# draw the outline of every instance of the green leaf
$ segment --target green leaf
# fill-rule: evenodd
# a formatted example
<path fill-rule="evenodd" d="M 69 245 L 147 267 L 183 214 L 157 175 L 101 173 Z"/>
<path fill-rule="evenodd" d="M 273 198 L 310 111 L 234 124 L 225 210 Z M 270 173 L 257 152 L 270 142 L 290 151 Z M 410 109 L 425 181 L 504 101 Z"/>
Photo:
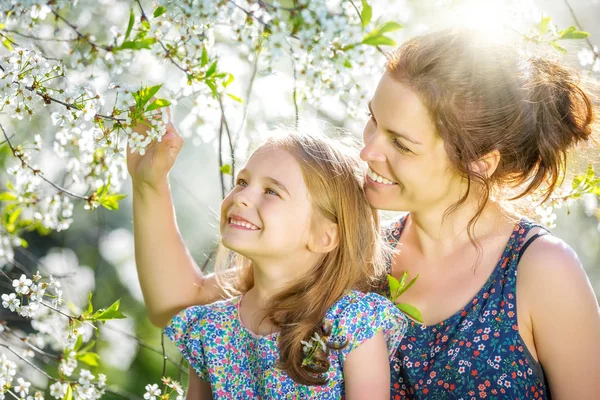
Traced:
<path fill-rule="evenodd" d="M 547 33 L 549 24 L 551 20 L 551 17 L 545 17 L 543 16 L 541 21 L 539 25 L 539 31 L 541 35 L 543 35 Z"/>
<path fill-rule="evenodd" d="M 119 200 L 121 200 L 126 197 L 128 196 L 124 194 L 112 194 L 98 199 L 99 203 L 104 207 L 109 210 L 118 210 L 119 206 Z"/>
<path fill-rule="evenodd" d="M 419 310 L 415 307 L 409 304 L 405 303 L 400 303 L 396 305 L 399 309 L 411 318 L 421 323 L 422 323 L 422 316 Z"/>
<path fill-rule="evenodd" d="M 142 22 L 142 25 L 145 30 L 149 30 L 150 28 L 150 24 L 148 20 L 146 19 L 142 19 L 141 24 Z"/>
<path fill-rule="evenodd" d="M 371 37 L 365 37 L 365 38 L 362 42 L 362 44 L 370 45 L 374 46 L 383 45 L 395 46 L 396 44 L 393 40 L 387 37 L 383 36 L 373 36 Z"/>
<path fill-rule="evenodd" d="M 115 50 L 119 50 L 130 49 L 134 50 L 145 49 L 150 49 L 153 44 L 156 43 L 157 39 L 155 38 L 147 38 L 143 39 L 134 41 L 125 41 L 122 45 L 117 48 L 113 49 Z"/>
<path fill-rule="evenodd" d="M 129 20 L 127 28 L 125 35 L 125 41 L 127 41 L 128 40 L 134 25 L 135 21 L 135 14 L 133 8 L 132 9 L 131 7 Z"/>
<path fill-rule="evenodd" d="M 362 27 L 364 28 L 368 25 L 372 18 L 372 8 L 368 3 L 366 0 L 362 0 L 362 8 L 361 15 L 360 15 Z"/>
<path fill-rule="evenodd" d="M 231 174 L 231 165 L 227 164 L 224 165 L 220 167 L 220 172 L 223 174 Z"/>
<path fill-rule="evenodd" d="M 206 80 L 205 82 L 206 84 L 210 89 L 215 99 L 218 99 L 219 97 L 215 83 L 211 80 Z"/>
<path fill-rule="evenodd" d="M 76 356 L 77 360 L 78 360 L 86 364 L 94 367 L 98 367 L 99 365 L 98 360 L 99 362 L 99 358 L 98 354 L 91 352 L 87 352 L 85 353 L 81 353 Z"/>
<path fill-rule="evenodd" d="M 202 51 L 201 60 L 201 67 L 203 67 L 208 63 L 209 59 L 208 54 L 206 48 L 207 47 L 203 47 Z"/>
<path fill-rule="evenodd" d="M 209 77 L 215 73 L 217 68 L 217 61 L 216 61 L 211 64 L 206 73 L 205 77 Z"/>
<path fill-rule="evenodd" d="M 18 197 L 12 193 L 8 192 L 2 192 L 4 193 L 0 193 L 0 201 L 14 201 L 18 199 Z"/>
<path fill-rule="evenodd" d="M 126 318 L 119 310 L 120 303 L 120 299 L 112 304 L 108 309 L 99 309 L 92 315 L 85 319 L 97 321 L 104 321 L 114 319 L 121 319 Z"/>
<path fill-rule="evenodd" d="M 158 109 L 169 106 L 171 104 L 170 101 L 169 101 L 165 99 L 156 99 L 154 102 L 149 105 L 148 106 L 145 111 L 150 111 Z"/>
<path fill-rule="evenodd" d="M 243 103 L 243 100 L 240 98 L 234 95 L 228 93 L 227 96 L 228 96 L 237 102 L 242 103 Z"/>
<path fill-rule="evenodd" d="M 73 391 L 71 386 L 72 385 L 68 384 L 68 387 L 64 397 L 63 396 L 63 400 L 72 400 L 73 395 Z"/>
<path fill-rule="evenodd" d="M 352 68 L 352 65 L 348 59 L 347 58 L 344 62 L 344 67 L 348 68 Z"/>
<path fill-rule="evenodd" d="M 10 214 L 8 220 L 8 224 L 14 224 L 18 218 L 21 213 L 22 209 L 23 208 L 17 208 Z"/>
<path fill-rule="evenodd" d="M 9 181 L 6 185 L 9 190 L 14 192 L 15 190 L 15 188 L 13 184 Z"/>
<path fill-rule="evenodd" d="M 575 26 L 571 26 L 566 29 L 559 32 L 558 31 L 559 39 L 563 40 L 564 39 L 582 39 L 587 37 L 590 35 L 589 33 L 584 31 L 579 31 Z"/>
<path fill-rule="evenodd" d="M 394 297 L 398 292 L 400 288 L 400 283 L 396 278 L 389 274 L 388 273 L 387 277 L 390 290 L 390 299 L 391 301 L 395 301 L 395 297 Z"/>
<path fill-rule="evenodd" d="M 404 288 L 404 287 L 408 273 L 407 271 L 404 271 L 399 283 L 399 290 L 403 290 L 401 289 Z"/>
<path fill-rule="evenodd" d="M 378 31 L 381 35 L 382 34 L 399 30 L 400 29 L 404 26 L 400 24 L 392 21 L 389 21 L 379 28 Z"/>
<path fill-rule="evenodd" d="M 161 6 L 160 6 L 154 11 L 154 15 L 153 13 L 154 18 L 157 18 L 162 15 L 167 11 L 165 7 Z"/>
<path fill-rule="evenodd" d="M 21 238 L 21 247 L 26 248 L 30 247 L 29 246 L 28 242 L 24 239 Z"/>
<path fill-rule="evenodd" d="M 88 304 L 87 308 L 85 312 L 85 314 L 90 315 L 93 311 L 92 297 L 92 293 L 90 291 L 88 299 Z"/>
<path fill-rule="evenodd" d="M 4 37 L 2 40 L 2 44 L 10 51 L 11 51 L 12 53 L 13 49 L 11 42 L 7 39 L 9 38 Z"/>
<path fill-rule="evenodd" d="M 223 81 L 223 87 L 226 87 L 230 85 L 234 80 L 234 76 L 231 74 L 225 74 L 228 75 L 227 79 L 224 83 Z"/>
<path fill-rule="evenodd" d="M 409 284 L 402 288 L 398 294 L 398 296 L 400 296 L 404 293 L 415 283 L 419 276 L 419 274 L 417 274 L 409 283 Z"/>
<path fill-rule="evenodd" d="M 163 84 L 161 84 L 150 87 L 146 87 L 141 89 L 133 95 L 137 103 L 140 108 L 144 107 L 149 100 L 159 91 Z"/>
<path fill-rule="evenodd" d="M 557 50 L 564 54 L 568 51 L 563 47 L 559 45 L 556 41 L 551 41 L 549 44 Z"/>
<path fill-rule="evenodd" d="M 79 351 L 82 353 L 89 352 L 89 350 L 93 348 L 96 342 L 95 340 L 91 340 L 86 346 Z"/>
<path fill-rule="evenodd" d="M 83 343 L 83 337 L 82 335 L 78 335 L 76 342 L 73 348 L 74 351 L 78 351 Z"/>

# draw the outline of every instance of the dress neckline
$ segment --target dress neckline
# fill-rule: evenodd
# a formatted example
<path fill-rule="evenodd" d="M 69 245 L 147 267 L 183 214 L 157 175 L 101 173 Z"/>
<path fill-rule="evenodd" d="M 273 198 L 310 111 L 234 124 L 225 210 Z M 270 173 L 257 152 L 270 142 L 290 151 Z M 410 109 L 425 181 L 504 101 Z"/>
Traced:
<path fill-rule="evenodd" d="M 279 334 L 279 332 L 275 332 L 265 335 L 261 335 L 256 333 L 251 329 L 245 325 L 241 318 L 240 308 L 243 295 L 234 298 L 235 318 L 243 331 L 247 332 L 250 336 L 256 339 L 263 340 L 275 340 Z"/>
<path fill-rule="evenodd" d="M 501 271 L 503 261 L 508 252 L 512 250 L 521 233 L 521 229 L 525 228 L 526 224 L 526 218 L 521 218 L 516 223 L 509 237 L 502 253 L 494 268 L 485 282 L 473 298 L 472 298 L 452 315 L 436 324 L 426 325 L 414 320 L 409 317 L 412 323 L 424 330 L 428 330 L 437 329 L 451 324 L 455 320 L 461 316 L 463 312 L 470 306 L 474 305 L 473 302 L 483 296 L 484 293 L 487 292 L 494 281 L 497 274 Z M 397 236 L 393 235 L 394 241 L 392 244 L 394 249 L 398 244 L 409 214 L 408 214 L 400 218 L 400 227 Z M 527 235 L 527 229 L 525 229 L 524 235 Z M 391 263 L 389 272 L 391 272 Z"/>

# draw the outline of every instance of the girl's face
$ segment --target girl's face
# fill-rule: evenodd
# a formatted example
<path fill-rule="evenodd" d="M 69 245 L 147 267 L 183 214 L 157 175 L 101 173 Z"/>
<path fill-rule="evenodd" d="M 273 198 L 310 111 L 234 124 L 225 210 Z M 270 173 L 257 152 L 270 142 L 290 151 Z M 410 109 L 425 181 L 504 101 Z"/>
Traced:
<path fill-rule="evenodd" d="M 461 191 L 461 178 L 452 167 L 442 140 L 436 132 L 435 127 L 425 106 L 415 92 L 386 72 L 383 76 L 369 105 L 370 119 L 363 130 L 364 147 L 361 152 L 361 158 L 368 163 L 369 168 L 367 174 L 365 188 L 367 197 L 371 205 L 377 209 L 416 212 L 429 209 L 442 203 L 444 207 L 459 200 Z"/>
<path fill-rule="evenodd" d="M 239 172 L 235 187 L 223 201 L 221 207 L 221 220 L 220 227 L 222 242 L 224 246 L 253 260 L 285 258 L 294 253 L 305 250 L 309 239 L 312 205 L 300 166 L 294 157 L 288 151 L 272 146 L 261 149 L 252 155 L 245 167 Z"/>

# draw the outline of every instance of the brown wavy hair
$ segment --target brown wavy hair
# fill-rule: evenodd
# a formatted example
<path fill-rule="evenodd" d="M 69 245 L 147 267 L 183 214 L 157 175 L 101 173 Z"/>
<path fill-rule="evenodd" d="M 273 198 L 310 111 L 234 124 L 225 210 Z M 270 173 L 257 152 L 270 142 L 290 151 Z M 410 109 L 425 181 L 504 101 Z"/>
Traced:
<path fill-rule="evenodd" d="M 513 46 L 485 42 L 478 33 L 464 29 L 449 29 L 426 34 L 409 40 L 388 56 L 387 72 L 414 91 L 424 103 L 445 145 L 446 151 L 453 165 L 467 181 L 467 190 L 463 197 L 446 211 L 445 216 L 457 209 L 467 200 L 473 188 L 482 193 L 478 198 L 478 209 L 468 225 L 469 236 L 474 244 L 473 228 L 494 191 L 510 192 L 509 200 L 515 200 L 534 193 L 539 194 L 542 202 L 547 200 L 565 177 L 568 151 L 577 145 L 590 139 L 596 128 L 593 103 L 577 74 L 553 61 L 539 57 L 528 57 Z M 489 177 L 471 167 L 473 163 L 495 150 L 499 152 L 500 160 L 495 172 Z"/>
<path fill-rule="evenodd" d="M 275 147 L 287 150 L 300 165 L 315 213 L 338 225 L 339 245 L 329 253 L 303 277 L 282 290 L 271 299 L 265 316 L 280 330 L 279 339 L 280 360 L 278 366 L 296 382 L 308 385 L 321 385 L 327 382 L 323 374 L 331 368 L 328 360 L 329 348 L 340 348 L 327 340 L 331 326 L 323 322 L 327 311 L 345 294 L 351 289 L 368 291 L 385 275 L 384 258 L 384 247 L 379 235 L 379 223 L 376 210 L 370 206 L 364 193 L 364 169 L 360 167 L 356 151 L 338 142 L 334 143 L 321 136 L 292 132 L 272 137 L 255 151 L 268 147 Z M 220 283 L 232 295 L 243 294 L 253 286 L 253 268 L 250 260 L 222 247 L 216 267 Z M 301 341 L 308 341 L 316 332 L 328 343 L 325 352 L 320 349 L 312 356 L 310 363 L 303 363 L 305 357 Z"/>

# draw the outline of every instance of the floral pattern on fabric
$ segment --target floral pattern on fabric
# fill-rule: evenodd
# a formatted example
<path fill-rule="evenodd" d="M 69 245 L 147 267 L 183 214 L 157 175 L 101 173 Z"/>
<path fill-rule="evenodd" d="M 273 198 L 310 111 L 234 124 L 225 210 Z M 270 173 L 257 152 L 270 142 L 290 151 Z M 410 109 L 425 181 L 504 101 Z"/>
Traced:
<path fill-rule="evenodd" d="M 519 253 L 529 230 L 536 225 L 523 218 L 515 227 L 502 255 L 490 277 L 471 302 L 448 319 L 435 325 L 427 326 L 410 320 L 405 337 L 392 363 L 392 399 L 545 399 L 549 398 L 541 366 L 529 353 L 518 331 L 516 301 L 516 278 Z M 406 215 L 386 230 L 384 235 L 390 245 L 395 246 L 399 239 L 405 221 Z M 390 288 L 383 282 L 380 292 L 387 294 Z"/>
<path fill-rule="evenodd" d="M 331 366 L 327 374 L 328 383 L 321 386 L 310 386 L 298 384 L 276 367 L 279 358 L 278 333 L 265 336 L 257 336 L 243 326 L 238 314 L 240 297 L 217 302 L 212 304 L 187 308 L 174 317 L 164 332 L 179 349 L 199 376 L 211 384 L 214 399 L 240 398 L 285 399 L 339 399 L 344 397 L 343 365 L 346 358 L 351 351 L 380 331 L 384 334 L 388 347 L 390 358 L 395 354 L 407 325 L 407 319 L 389 300 L 377 294 L 352 291 L 339 300 L 326 314 L 326 320 L 331 323 L 332 333 L 328 339 L 333 343 L 348 343 L 343 349 L 330 350 L 329 359 Z"/>

